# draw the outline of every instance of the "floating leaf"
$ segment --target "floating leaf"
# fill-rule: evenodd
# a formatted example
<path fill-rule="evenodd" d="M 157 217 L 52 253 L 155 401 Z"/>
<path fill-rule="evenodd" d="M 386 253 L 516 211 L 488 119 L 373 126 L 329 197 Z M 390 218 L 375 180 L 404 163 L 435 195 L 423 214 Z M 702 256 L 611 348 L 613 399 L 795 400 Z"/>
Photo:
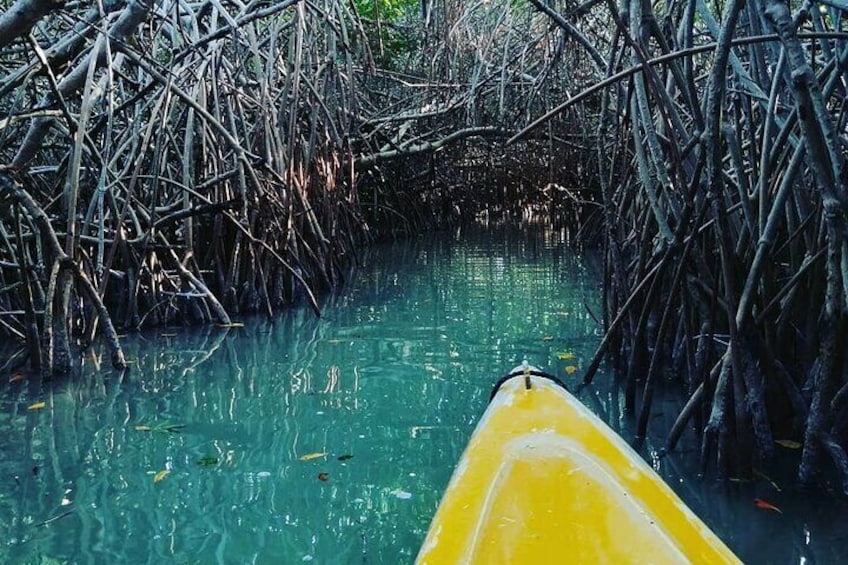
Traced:
<path fill-rule="evenodd" d="M 779 513 L 784 513 L 779 508 L 772 504 L 764 500 L 755 497 L 754 501 L 755 505 L 759 508 Z"/>
<path fill-rule="evenodd" d="M 340 461 L 346 461 L 354 457 L 350 454 L 344 454 L 339 456 L 336 458 Z"/>
<path fill-rule="evenodd" d="M 35 402 L 37 403 L 32 404 L 27 407 L 27 410 L 32 411 L 43 409 L 46 405 L 46 403 L 44 402 Z"/>
<path fill-rule="evenodd" d="M 220 328 L 240 328 L 244 327 L 244 323 L 237 322 L 234 322 L 230 323 L 221 323 L 215 325 Z"/>
<path fill-rule="evenodd" d="M 27 377 L 23 374 L 21 372 L 10 377 L 9 382 L 10 383 L 12 383 L 26 380 Z"/>
<path fill-rule="evenodd" d="M 219 461 L 220 461 L 218 457 L 214 456 L 204 456 L 197 461 L 197 464 L 204 467 L 208 467 L 218 465 Z"/>
<path fill-rule="evenodd" d="M 325 482 L 329 480 L 329 473 L 325 472 L 319 472 L 317 476 L 318 480 Z"/>
<path fill-rule="evenodd" d="M 160 337 L 176 337 L 179 335 L 176 333 L 162 333 L 161 332 Z"/>
<path fill-rule="evenodd" d="M 549 335 L 547 336 L 542 337 L 542 341 L 549 342 L 554 340 L 554 337 Z"/>
<path fill-rule="evenodd" d="M 569 365 L 564 368 L 565 372 L 569 375 L 572 375 L 577 372 L 578 368 L 577 367 L 573 365 Z"/>
<path fill-rule="evenodd" d="M 570 360 L 575 358 L 575 354 L 572 352 L 561 352 L 556 355 L 559 360 Z"/>
<path fill-rule="evenodd" d="M 781 488 L 777 484 L 776 482 L 766 475 L 756 469 L 753 469 L 753 474 L 758 477 L 768 482 L 777 492 L 781 492 Z"/>
<path fill-rule="evenodd" d="M 404 491 L 400 489 L 396 489 L 392 491 L 389 493 L 399 499 L 404 500 L 410 499 L 413 495 L 409 492 Z"/>
<path fill-rule="evenodd" d="M 310 453 L 299 457 L 300 462 L 301 461 L 307 461 L 320 458 L 325 456 L 328 454 L 325 452 L 313 452 L 315 453 Z"/>
<path fill-rule="evenodd" d="M 143 431 L 165 433 L 178 433 L 186 426 L 183 424 L 175 424 L 167 422 L 161 422 L 150 425 L 137 425 L 133 428 L 137 431 Z"/>
<path fill-rule="evenodd" d="M 154 479 L 154 483 L 157 483 L 163 480 L 170 472 L 171 471 L 166 469 L 160 471 L 155 474 Z"/>
<path fill-rule="evenodd" d="M 799 449 L 804 445 L 797 441 L 785 439 L 781 439 L 779 440 L 775 440 L 775 443 L 783 447 L 791 449 Z"/>

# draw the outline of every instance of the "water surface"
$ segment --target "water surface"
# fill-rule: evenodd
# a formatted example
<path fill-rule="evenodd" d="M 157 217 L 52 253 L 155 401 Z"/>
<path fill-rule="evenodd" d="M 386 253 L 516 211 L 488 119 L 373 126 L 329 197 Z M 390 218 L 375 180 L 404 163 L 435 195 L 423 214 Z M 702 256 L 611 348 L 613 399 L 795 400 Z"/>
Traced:
<path fill-rule="evenodd" d="M 274 320 L 246 320 L 243 328 L 166 329 L 125 338 L 132 369 L 123 375 L 110 370 L 103 351 L 86 354 L 75 377 L 50 383 L 18 378 L 0 389 L 0 528 L 6 534 L 0 547 L 0 561 L 8 563 L 410 563 L 415 555 L 453 467 L 486 403 L 493 380 L 526 358 L 574 383 L 599 341 L 599 328 L 589 311 L 598 311 L 599 281 L 592 254 L 572 252 L 565 243 L 567 232 L 539 229 L 526 231 L 456 232 L 384 246 L 367 253 L 347 287 L 325 300 L 321 319 L 298 307 Z M 644 454 L 690 504 L 745 561 L 766 563 L 833 562 L 846 555 L 847 541 L 835 524 L 846 516 L 844 502 L 827 490 L 798 494 L 788 473 L 726 488 L 698 479 L 694 447 L 685 443 L 680 453 L 659 460 L 652 448 L 674 415 L 671 405 L 658 413 Z M 627 433 L 627 419 L 621 416 L 619 395 L 602 373 L 581 398 L 613 427 Z M 754 498 L 771 501 L 782 513 L 757 507 Z"/>

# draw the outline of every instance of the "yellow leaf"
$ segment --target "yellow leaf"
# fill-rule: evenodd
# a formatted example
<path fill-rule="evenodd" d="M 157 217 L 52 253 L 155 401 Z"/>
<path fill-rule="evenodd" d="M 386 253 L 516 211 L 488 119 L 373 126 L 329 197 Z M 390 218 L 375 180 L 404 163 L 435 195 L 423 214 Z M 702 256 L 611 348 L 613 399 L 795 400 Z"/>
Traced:
<path fill-rule="evenodd" d="M 300 457 L 299 458 L 300 461 L 307 461 L 323 457 L 324 457 L 328 454 L 325 452 L 314 452 L 316 453 L 311 453 L 304 455 Z"/>
<path fill-rule="evenodd" d="M 574 365 L 570 365 L 565 367 L 565 371 L 568 375 L 572 375 L 577 372 L 578 368 Z"/>
<path fill-rule="evenodd" d="M 156 483 L 162 481 L 170 472 L 170 471 L 166 469 L 158 472 L 154 477 L 154 483 Z"/>
<path fill-rule="evenodd" d="M 782 440 L 775 440 L 775 443 L 783 447 L 791 449 L 797 449 L 801 448 L 803 444 L 799 442 L 792 440 L 780 439 Z"/>
<path fill-rule="evenodd" d="M 570 360 L 575 358 L 575 354 L 571 352 L 562 352 L 557 354 L 557 358 L 560 360 Z"/>
<path fill-rule="evenodd" d="M 151 430 L 150 426 L 144 425 L 138 425 L 133 428 L 137 431 L 151 431 Z"/>
<path fill-rule="evenodd" d="M 46 406 L 45 402 L 37 402 L 28 406 L 27 410 L 33 411 L 42 409 Z"/>

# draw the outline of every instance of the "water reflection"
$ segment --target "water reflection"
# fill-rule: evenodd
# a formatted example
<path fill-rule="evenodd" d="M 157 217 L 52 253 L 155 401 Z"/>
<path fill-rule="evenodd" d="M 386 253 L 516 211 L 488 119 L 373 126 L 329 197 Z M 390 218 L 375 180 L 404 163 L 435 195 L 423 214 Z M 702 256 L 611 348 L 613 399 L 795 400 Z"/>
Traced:
<path fill-rule="evenodd" d="M 564 232 L 518 234 L 505 232 L 424 238 L 379 249 L 367 257 L 349 287 L 326 301 L 322 319 L 298 308 L 273 321 L 252 320 L 244 328 L 162 331 L 126 338 L 127 354 L 134 364 L 128 373 L 113 373 L 97 354 L 84 357 L 77 377 L 48 384 L 25 378 L 6 385 L 0 397 L 0 529 L 7 534 L 0 547 L 0 561 L 10 563 L 401 563 L 413 560 L 449 475 L 486 403 L 493 379 L 525 358 L 555 370 L 566 381 L 578 378 L 569 373 L 590 357 L 598 341 L 597 326 L 586 310 L 597 300 L 598 286 L 589 257 L 575 254 L 562 245 Z M 772 500 L 777 494 L 757 491 L 762 485 L 738 485 L 738 493 L 721 492 L 694 480 L 693 455 L 684 444 L 682 455 L 656 460 L 656 466 L 743 558 L 814 555 L 823 563 L 839 554 L 817 539 L 824 517 L 842 509 L 833 500 L 819 517 L 784 490 L 778 501 L 785 514 L 766 514 L 749 503 L 754 495 Z M 616 428 L 623 426 L 617 390 L 599 385 L 582 391 L 583 400 Z M 786 537 L 782 554 L 771 540 Z M 39 401 L 45 408 L 27 410 Z"/>

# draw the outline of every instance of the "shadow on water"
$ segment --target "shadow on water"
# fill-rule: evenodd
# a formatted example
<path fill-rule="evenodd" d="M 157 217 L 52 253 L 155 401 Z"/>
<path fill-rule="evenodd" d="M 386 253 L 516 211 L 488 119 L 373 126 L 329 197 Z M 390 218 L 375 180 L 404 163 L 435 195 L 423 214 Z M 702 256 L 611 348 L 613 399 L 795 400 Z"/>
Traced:
<path fill-rule="evenodd" d="M 0 392 L 0 529 L 7 533 L 0 547 L 0 561 L 10 563 L 411 563 L 453 467 L 484 408 L 493 380 L 525 358 L 556 371 L 566 381 L 575 382 L 598 342 L 598 329 L 586 306 L 595 310 L 599 284 L 591 255 L 568 250 L 564 232 L 533 230 L 446 234 L 380 247 L 368 253 L 351 284 L 326 300 L 320 320 L 304 309 L 295 309 L 273 320 L 247 320 L 243 328 L 164 330 L 124 338 L 133 369 L 123 374 L 110 370 L 102 352 L 86 355 L 72 379 L 48 383 L 17 374 Z M 645 454 L 702 517 L 748 562 L 835 562 L 847 545 L 832 526 L 845 504 L 822 493 L 813 498 L 792 491 L 780 476 L 723 489 L 696 479 L 696 457 L 691 445 L 666 458 L 658 459 L 648 444 Z M 618 430 L 625 429 L 616 390 L 600 386 L 583 391 L 582 399 Z M 754 506 L 754 497 L 774 503 L 783 513 Z M 658 418 L 674 418 L 669 405 Z"/>

